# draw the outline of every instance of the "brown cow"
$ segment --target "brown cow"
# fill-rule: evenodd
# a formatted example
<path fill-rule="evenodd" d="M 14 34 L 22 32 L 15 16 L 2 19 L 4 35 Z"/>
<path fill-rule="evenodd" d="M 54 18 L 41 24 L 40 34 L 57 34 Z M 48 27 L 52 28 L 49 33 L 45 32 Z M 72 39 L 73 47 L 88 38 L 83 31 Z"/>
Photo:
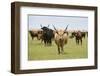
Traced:
<path fill-rule="evenodd" d="M 82 38 L 85 37 L 83 33 L 80 31 L 74 31 L 73 33 L 72 31 L 72 36 L 70 37 L 74 38 L 75 36 L 76 44 L 79 45 L 79 42 L 82 46 Z"/>
<path fill-rule="evenodd" d="M 34 37 L 36 37 L 39 41 L 42 37 L 42 30 L 40 29 L 36 30 L 32 29 L 34 30 L 30 30 L 29 32 L 33 41 Z"/>

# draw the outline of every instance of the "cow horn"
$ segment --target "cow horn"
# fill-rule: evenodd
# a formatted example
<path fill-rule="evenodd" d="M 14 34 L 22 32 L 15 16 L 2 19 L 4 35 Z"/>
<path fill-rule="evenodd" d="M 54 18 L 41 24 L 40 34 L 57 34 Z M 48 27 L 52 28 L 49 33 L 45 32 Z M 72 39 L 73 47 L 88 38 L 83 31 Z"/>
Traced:
<path fill-rule="evenodd" d="M 40 23 L 40 25 L 42 29 L 42 25 Z"/>
<path fill-rule="evenodd" d="M 63 34 L 67 32 L 66 31 L 68 27 L 68 24 L 67 27 L 65 29 Z"/>
<path fill-rule="evenodd" d="M 68 24 L 64 31 L 65 32 L 67 30 L 68 26 Z"/>
<path fill-rule="evenodd" d="M 54 28 L 57 34 L 58 34 L 58 32 L 54 25 L 53 26 Z"/>
<path fill-rule="evenodd" d="M 49 28 L 49 25 L 48 26 Z"/>

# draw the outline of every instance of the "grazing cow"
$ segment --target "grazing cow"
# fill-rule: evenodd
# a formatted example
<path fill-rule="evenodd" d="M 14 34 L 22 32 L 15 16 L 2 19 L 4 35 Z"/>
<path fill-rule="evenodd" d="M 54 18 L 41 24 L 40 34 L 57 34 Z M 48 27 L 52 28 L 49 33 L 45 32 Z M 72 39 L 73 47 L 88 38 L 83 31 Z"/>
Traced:
<path fill-rule="evenodd" d="M 86 34 L 86 32 L 80 32 L 82 33 L 82 37 L 85 38 Z"/>
<path fill-rule="evenodd" d="M 88 36 L 88 32 L 86 32 L 87 38 Z"/>
<path fill-rule="evenodd" d="M 80 42 L 82 46 L 82 33 L 83 32 L 79 31 L 78 32 L 77 31 L 75 35 L 76 39 L 76 44 L 80 45 L 79 44 L 79 42 Z"/>
<path fill-rule="evenodd" d="M 66 43 L 67 45 L 68 39 L 68 35 L 66 31 L 67 31 L 68 25 L 65 30 L 59 30 L 59 31 L 53 26 L 56 32 L 55 35 L 55 42 L 58 48 L 58 54 L 65 52 L 64 51 L 64 49 L 63 48 Z"/>
<path fill-rule="evenodd" d="M 38 40 L 40 40 L 41 39 L 42 41 L 43 31 L 44 30 L 39 29 L 37 33 L 38 33 Z"/>
<path fill-rule="evenodd" d="M 72 32 L 72 36 L 75 37 L 76 43 L 77 44 L 79 45 L 80 42 L 82 46 L 82 36 L 83 38 L 82 33 L 81 31 L 76 31 L 78 32 Z"/>
<path fill-rule="evenodd" d="M 50 26 L 46 27 L 44 26 L 43 28 L 41 24 L 41 29 L 43 30 L 42 39 L 43 42 L 44 40 L 44 44 L 47 45 L 52 45 L 52 39 L 54 36 L 53 30 L 49 28 L 48 27 Z"/>
<path fill-rule="evenodd" d="M 72 32 L 72 38 L 75 36 L 76 32 L 74 32 L 76 31 Z"/>
<path fill-rule="evenodd" d="M 42 30 L 30 30 L 29 32 L 33 41 L 34 37 L 36 37 L 39 41 L 41 39 L 42 35 Z"/>

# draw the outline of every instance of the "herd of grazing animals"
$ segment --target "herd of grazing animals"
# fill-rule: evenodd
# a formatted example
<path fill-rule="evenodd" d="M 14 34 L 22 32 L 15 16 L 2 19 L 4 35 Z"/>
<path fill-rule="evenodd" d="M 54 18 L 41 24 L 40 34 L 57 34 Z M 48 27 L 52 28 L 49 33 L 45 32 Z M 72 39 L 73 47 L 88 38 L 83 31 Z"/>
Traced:
<path fill-rule="evenodd" d="M 41 29 L 39 30 L 30 30 L 29 32 L 32 39 L 33 40 L 35 36 L 39 41 L 40 39 L 42 43 L 43 42 L 45 46 L 51 46 L 52 44 L 52 40 L 54 40 L 56 45 L 57 45 L 58 53 L 59 54 L 64 53 L 64 45 L 67 44 L 68 40 L 68 37 L 73 38 L 75 38 L 75 41 L 77 45 L 81 44 L 82 46 L 82 38 L 85 38 L 86 35 L 86 33 L 88 37 L 88 33 L 87 32 L 75 31 L 71 33 L 71 36 L 67 36 L 69 35 L 67 30 L 68 28 L 68 24 L 64 30 L 57 30 L 53 24 L 53 26 L 54 30 L 50 29 L 48 24 L 47 28 L 46 26 L 39 25 L 41 26 Z"/>

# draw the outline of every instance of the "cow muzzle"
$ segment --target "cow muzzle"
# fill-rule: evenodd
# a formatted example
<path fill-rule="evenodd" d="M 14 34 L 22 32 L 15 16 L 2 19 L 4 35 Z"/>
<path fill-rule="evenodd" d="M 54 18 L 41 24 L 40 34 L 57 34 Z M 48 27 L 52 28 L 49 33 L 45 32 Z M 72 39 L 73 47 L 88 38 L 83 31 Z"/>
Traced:
<path fill-rule="evenodd" d="M 58 40 L 61 42 L 63 42 L 63 39 L 61 38 Z"/>

